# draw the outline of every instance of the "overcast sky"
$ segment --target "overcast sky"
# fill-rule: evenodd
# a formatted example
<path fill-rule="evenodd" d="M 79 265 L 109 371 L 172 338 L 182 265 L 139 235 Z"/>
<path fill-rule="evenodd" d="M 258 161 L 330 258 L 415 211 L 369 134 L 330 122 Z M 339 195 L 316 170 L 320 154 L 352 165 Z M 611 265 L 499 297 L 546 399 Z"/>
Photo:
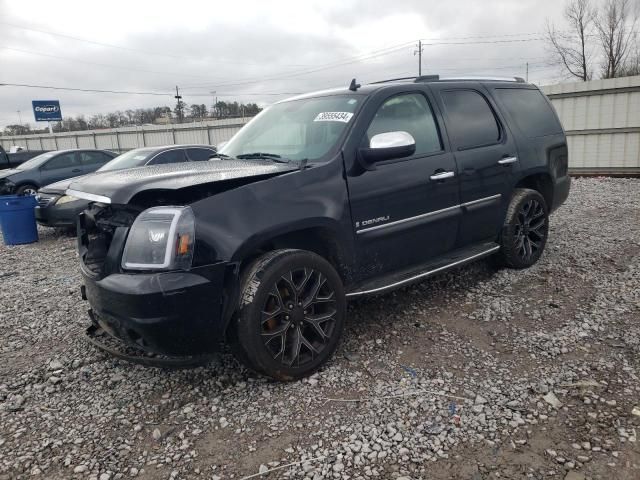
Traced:
<path fill-rule="evenodd" d="M 362 83 L 381 79 L 417 74 L 416 41 L 424 40 L 423 73 L 516 75 L 525 77 L 525 64 L 529 62 L 529 80 L 542 85 L 561 81 L 561 72 L 546 61 L 548 56 L 542 39 L 546 18 L 559 19 L 564 2 L 556 0 L 400 0 L 190 1 L 72 1 L 0 0 L 0 83 L 9 83 L 164 94 L 160 96 L 79 92 L 0 86 L 0 128 L 18 122 L 18 109 L 24 123 L 34 124 L 31 99 L 60 99 L 63 115 L 92 114 L 160 105 L 174 106 L 173 91 L 178 84 L 185 102 L 212 105 L 213 90 L 219 99 L 267 104 L 296 93 L 345 85 L 355 76 Z"/>

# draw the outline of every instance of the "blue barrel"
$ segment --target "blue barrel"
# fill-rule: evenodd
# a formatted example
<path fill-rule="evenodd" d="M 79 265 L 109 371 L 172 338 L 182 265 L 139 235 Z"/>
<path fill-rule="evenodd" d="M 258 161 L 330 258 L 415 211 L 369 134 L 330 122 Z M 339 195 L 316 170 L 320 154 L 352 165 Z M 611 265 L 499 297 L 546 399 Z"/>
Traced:
<path fill-rule="evenodd" d="M 34 209 L 37 204 L 36 196 L 30 195 L 22 196 L 12 195 L 7 196 L 0 196 L 0 228 L 1 228 L 5 245 L 12 245 L 32 243 L 38 241 L 38 235 Z"/>

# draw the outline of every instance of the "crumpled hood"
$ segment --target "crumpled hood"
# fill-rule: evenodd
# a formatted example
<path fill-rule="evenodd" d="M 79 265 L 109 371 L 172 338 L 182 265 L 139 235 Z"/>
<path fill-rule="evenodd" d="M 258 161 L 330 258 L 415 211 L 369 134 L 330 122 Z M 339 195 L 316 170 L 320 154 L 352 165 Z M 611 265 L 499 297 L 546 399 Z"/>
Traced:
<path fill-rule="evenodd" d="M 71 183 L 72 183 L 84 177 L 82 176 L 75 177 L 50 184 L 37 190 L 41 193 L 52 194 L 64 194 L 69 187 Z"/>
<path fill-rule="evenodd" d="M 188 187 L 241 178 L 258 177 L 281 174 L 298 169 L 298 165 L 294 163 L 287 164 L 261 160 L 224 160 L 195 162 L 147 166 L 122 170 L 99 172 L 81 177 L 71 179 L 67 193 L 77 197 L 104 203 L 126 204 L 138 193 L 149 190 L 177 190 Z"/>

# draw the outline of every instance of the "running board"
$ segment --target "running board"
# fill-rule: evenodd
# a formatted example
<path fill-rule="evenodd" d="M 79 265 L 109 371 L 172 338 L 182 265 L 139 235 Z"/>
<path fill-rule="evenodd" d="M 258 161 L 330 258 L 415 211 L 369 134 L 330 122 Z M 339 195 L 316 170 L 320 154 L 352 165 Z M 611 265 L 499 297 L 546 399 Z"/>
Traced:
<path fill-rule="evenodd" d="M 453 252 L 445 257 L 427 264 L 404 271 L 391 273 L 382 277 L 376 278 L 358 286 L 353 290 L 346 294 L 346 298 L 353 298 L 367 295 L 384 293 L 392 290 L 426 278 L 454 267 L 459 266 L 490 255 L 500 249 L 500 246 L 493 242 L 489 242 L 476 246 Z"/>

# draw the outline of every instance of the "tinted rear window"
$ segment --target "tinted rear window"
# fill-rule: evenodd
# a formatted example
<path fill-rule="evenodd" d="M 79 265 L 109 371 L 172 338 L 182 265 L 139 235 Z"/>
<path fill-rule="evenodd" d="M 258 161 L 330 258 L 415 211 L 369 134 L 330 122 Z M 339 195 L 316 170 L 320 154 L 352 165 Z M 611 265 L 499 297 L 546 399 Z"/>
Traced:
<path fill-rule="evenodd" d="M 150 161 L 150 164 L 155 165 L 164 164 L 186 162 L 185 154 L 183 149 L 175 149 L 166 151 L 155 157 Z"/>
<path fill-rule="evenodd" d="M 544 136 L 563 132 L 562 129 L 551 107 L 539 90 L 512 88 L 510 89 L 495 89 L 496 96 L 513 119 L 521 131 L 530 138 Z"/>
<path fill-rule="evenodd" d="M 465 149 L 494 144 L 498 142 L 501 134 L 494 114 L 486 99 L 479 93 L 473 90 L 450 90 L 442 92 L 442 97 L 449 121 L 448 129 L 451 136 L 458 149 Z"/>
<path fill-rule="evenodd" d="M 210 157 L 216 153 L 214 150 L 201 148 L 191 148 L 187 150 L 187 155 L 191 161 L 205 161 L 210 159 Z"/>

